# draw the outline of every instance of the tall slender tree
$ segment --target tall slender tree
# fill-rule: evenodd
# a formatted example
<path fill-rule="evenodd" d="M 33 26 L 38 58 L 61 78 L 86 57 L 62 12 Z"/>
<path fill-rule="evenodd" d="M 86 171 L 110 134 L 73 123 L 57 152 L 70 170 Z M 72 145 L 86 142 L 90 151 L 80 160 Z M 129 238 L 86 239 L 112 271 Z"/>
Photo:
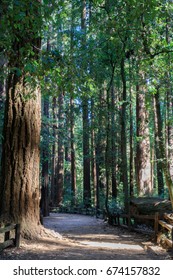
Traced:
<path fill-rule="evenodd" d="M 49 128 L 46 123 L 42 130 L 44 140 L 43 138 L 42 160 L 42 179 L 41 198 L 41 210 L 44 217 L 49 216 L 49 133 Z M 43 98 L 43 115 L 46 119 L 46 122 L 48 122 L 49 116 L 49 96 Z M 47 52 L 50 52 L 51 47 L 50 46 L 50 40 L 48 37 L 47 42 Z M 48 136 L 48 137 L 44 137 L 47 136 Z"/>
<path fill-rule="evenodd" d="M 128 211 L 128 204 L 129 194 L 128 181 L 128 177 L 127 170 L 128 172 L 127 159 L 127 144 L 126 125 L 126 118 L 127 94 L 126 78 L 125 69 L 125 62 L 124 57 L 122 57 L 121 62 L 121 70 L 122 88 L 123 86 L 122 93 L 122 100 L 121 119 L 121 156 L 122 154 L 121 161 L 121 176 L 123 185 L 124 197 L 124 203 L 126 211 Z"/>
<path fill-rule="evenodd" d="M 82 99 L 83 119 L 83 179 L 83 199 L 85 207 L 89 207 L 91 204 L 91 195 L 90 176 L 90 151 L 89 134 L 90 136 L 89 129 L 89 113 L 88 98 L 86 94 L 87 93 L 84 93 Z M 83 49 L 85 46 L 86 48 L 86 15 L 87 11 L 86 0 L 82 0 L 81 3 L 81 22 L 82 40 L 81 40 Z M 83 69 L 84 73 L 87 71 L 86 61 L 84 60 L 82 64 Z"/>
<path fill-rule="evenodd" d="M 64 176 L 64 141 L 63 137 L 64 119 L 64 111 L 63 107 L 64 103 L 64 94 L 62 91 L 59 95 L 58 100 L 58 153 L 57 166 L 55 171 L 56 173 L 56 194 L 55 194 L 57 198 L 56 201 L 56 205 L 59 206 L 60 206 L 63 200 L 63 194 Z"/>

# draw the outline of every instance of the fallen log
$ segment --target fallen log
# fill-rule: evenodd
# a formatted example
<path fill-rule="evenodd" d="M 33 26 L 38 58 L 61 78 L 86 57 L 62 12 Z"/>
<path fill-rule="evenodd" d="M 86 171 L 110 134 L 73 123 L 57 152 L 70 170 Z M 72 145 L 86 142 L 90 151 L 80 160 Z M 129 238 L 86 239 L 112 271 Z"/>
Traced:
<path fill-rule="evenodd" d="M 130 204 L 130 211 L 131 215 L 152 215 L 158 212 L 160 216 L 163 216 L 165 212 L 169 213 L 172 212 L 172 206 L 170 201 L 168 200 L 156 197 L 138 197 L 140 198 L 135 198 L 131 199 Z"/>

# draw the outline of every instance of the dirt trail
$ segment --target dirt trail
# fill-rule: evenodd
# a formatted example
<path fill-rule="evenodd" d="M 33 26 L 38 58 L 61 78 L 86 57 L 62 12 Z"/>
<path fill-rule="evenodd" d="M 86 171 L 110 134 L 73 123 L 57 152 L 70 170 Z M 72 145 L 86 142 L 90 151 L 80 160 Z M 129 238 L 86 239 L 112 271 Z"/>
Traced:
<path fill-rule="evenodd" d="M 63 239 L 57 238 L 41 238 L 36 241 L 30 241 L 22 240 L 20 249 L 7 249 L 0 255 L 0 259 L 40 259 L 69 260 L 82 259 L 87 260 L 91 259 L 96 260 L 100 259 L 101 260 L 105 259 L 110 260 L 136 259 L 147 260 L 159 260 L 170 259 L 172 258 L 167 251 L 153 244 L 148 236 L 131 232 L 121 228 L 109 226 L 107 223 L 102 220 L 93 217 L 81 215 L 76 215 L 59 213 L 57 214 L 51 214 L 50 217 L 44 218 L 44 226 L 61 234 Z"/>

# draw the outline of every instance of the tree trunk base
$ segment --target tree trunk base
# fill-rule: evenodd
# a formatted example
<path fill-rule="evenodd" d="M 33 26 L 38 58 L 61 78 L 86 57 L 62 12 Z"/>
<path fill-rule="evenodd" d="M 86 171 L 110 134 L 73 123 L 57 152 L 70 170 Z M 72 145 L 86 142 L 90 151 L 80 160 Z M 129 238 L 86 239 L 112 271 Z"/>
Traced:
<path fill-rule="evenodd" d="M 58 238 L 59 240 L 63 239 L 62 235 L 59 234 L 59 233 L 44 227 L 44 226 L 40 224 L 38 225 L 34 223 L 32 225 L 31 222 L 28 226 L 28 224 L 22 224 L 21 232 L 21 236 L 25 239 L 32 240 L 37 240 L 41 238 Z"/>

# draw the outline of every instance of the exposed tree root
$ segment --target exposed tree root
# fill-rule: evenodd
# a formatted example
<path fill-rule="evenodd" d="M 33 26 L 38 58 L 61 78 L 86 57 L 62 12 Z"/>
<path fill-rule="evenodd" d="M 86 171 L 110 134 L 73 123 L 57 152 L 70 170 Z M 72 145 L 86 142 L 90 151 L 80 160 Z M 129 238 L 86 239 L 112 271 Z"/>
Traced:
<path fill-rule="evenodd" d="M 61 240 L 63 239 L 62 235 L 61 235 L 53 230 L 48 229 L 41 225 L 42 224 L 36 225 L 35 223 L 33 224 L 29 224 L 29 226 L 25 224 L 22 224 L 21 233 L 21 235 L 24 239 L 35 240 L 42 238 L 59 238 L 57 239 Z"/>

